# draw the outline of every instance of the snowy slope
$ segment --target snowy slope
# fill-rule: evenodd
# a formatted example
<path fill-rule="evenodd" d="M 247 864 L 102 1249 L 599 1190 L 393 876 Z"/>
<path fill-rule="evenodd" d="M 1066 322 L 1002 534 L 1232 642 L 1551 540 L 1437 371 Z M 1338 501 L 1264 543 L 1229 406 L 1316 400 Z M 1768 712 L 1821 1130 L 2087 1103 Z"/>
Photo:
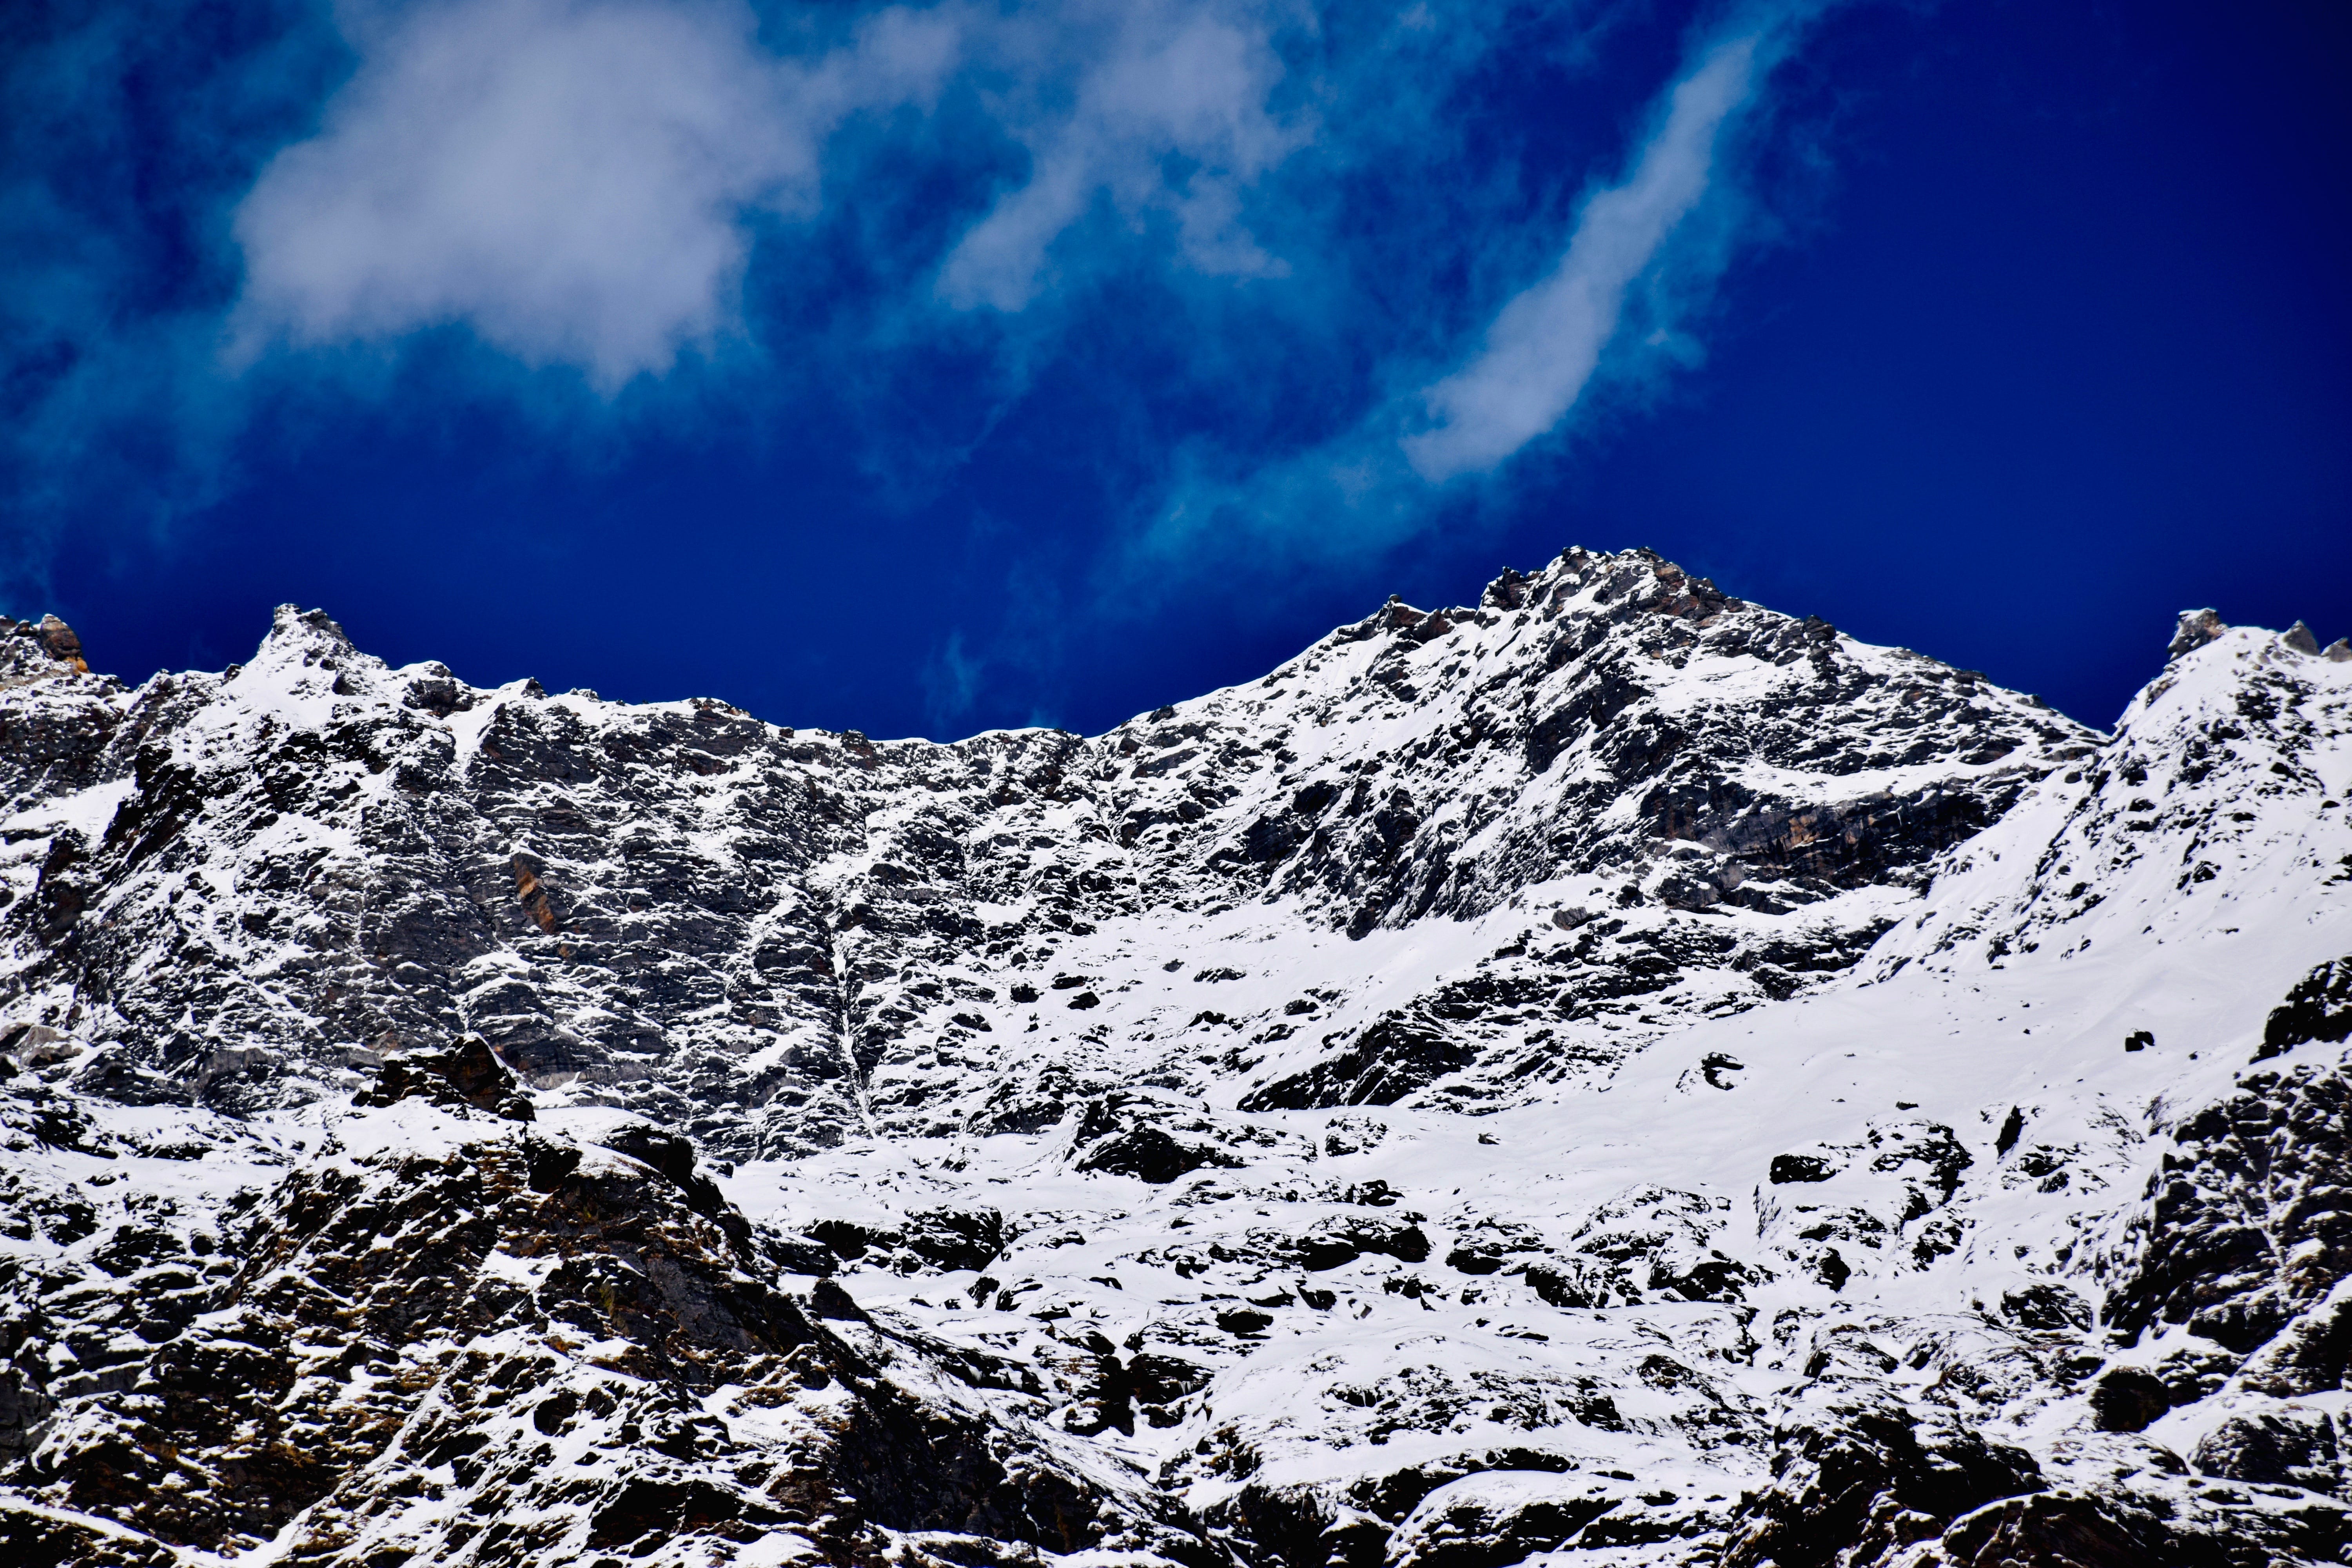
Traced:
<path fill-rule="evenodd" d="M 247 1111 L 349 1090 L 398 1044 L 479 1032 L 536 1086 L 658 1113 L 728 1156 L 824 1148 L 856 1133 L 1050 1122 L 1069 1099 L 1031 1096 L 1040 1082 L 1090 1093 L 1140 1075 L 1211 1095 L 1245 1083 L 1262 1104 L 1494 1099 L 1507 1084 L 1581 1074 L 1673 1020 L 1787 994 L 1853 962 L 1943 848 L 1996 818 L 2026 784 L 2092 744 L 2081 727 L 1963 672 L 1730 600 L 1653 556 L 1567 554 L 1533 578 L 1498 578 L 1479 607 L 1423 614 L 1392 604 L 1258 681 L 1139 719 L 1095 741 L 1034 731 L 943 745 L 777 729 L 709 700 L 634 709 L 520 683 L 479 691 L 435 665 L 394 671 L 356 651 L 324 616 L 284 610 L 255 659 L 221 676 L 160 677 L 135 693 L 54 679 L 16 696 L 24 712 L 76 738 L 87 784 L 43 791 L 0 830 L 16 846 L 0 984 L 23 1016 L 65 1027 L 214 1104 Z M 1500 952 L 1594 917 L 1571 947 L 1546 936 L 1541 957 Z M 1530 1006 L 1558 1016 L 1549 1033 L 1524 1027 Z M 1367 1083 L 1363 1058 L 1382 1053 L 1395 1068 Z"/>
<path fill-rule="evenodd" d="M 123 690 L 35 648 L 0 720 L 43 742 L 11 755 L 7 1082 L 11 1390 L 0 1404 L 13 1540 L 68 1542 L 65 1561 L 930 1561 L 1097 1560 L 1493 1568 L 1549 1552 L 1568 1564 L 2340 1561 L 2342 1370 L 2352 1342 L 2345 1039 L 2352 1011 L 2352 665 L 2311 642 L 2187 616 L 2165 669 L 2104 738 L 1974 676 L 1748 605 L 1648 554 L 1567 555 L 1463 608 L 1384 607 L 1267 676 L 1086 739 L 1034 731 L 940 745 L 778 730 L 708 700 L 635 709 L 368 660 L 322 616 L 287 613 L 248 666 Z"/>

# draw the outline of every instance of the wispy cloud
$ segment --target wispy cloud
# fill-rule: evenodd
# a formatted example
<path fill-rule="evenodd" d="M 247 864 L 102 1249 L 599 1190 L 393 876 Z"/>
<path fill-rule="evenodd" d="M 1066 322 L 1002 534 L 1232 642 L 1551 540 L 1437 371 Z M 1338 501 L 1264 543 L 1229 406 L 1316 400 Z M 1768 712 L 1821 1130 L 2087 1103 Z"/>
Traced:
<path fill-rule="evenodd" d="M 1591 196 L 1583 206 L 1569 245 L 1552 272 L 1509 300 L 1496 316 L 1475 359 L 1423 392 L 1433 426 L 1404 438 L 1403 452 L 1415 472 L 1429 481 L 1488 471 L 1560 423 L 1590 383 L 1623 315 L 1627 289 L 1654 263 L 1680 224 L 1706 195 L 1725 121 L 1753 94 L 1760 38 L 1748 35 L 1715 45 L 1668 95 L 1665 113 L 1625 180 Z"/>
<path fill-rule="evenodd" d="M 1239 464 L 1201 443 L 1179 456 L 1169 488 L 1120 568 L 1129 583 L 1160 579 L 1181 561 L 1223 555 L 1203 540 L 1226 535 L 1282 556 L 1328 556 L 1381 550 L 1479 505 L 1477 494 L 1455 494 L 1452 481 L 1496 475 L 1517 454 L 1569 426 L 1612 364 L 1629 375 L 1690 354 L 1677 315 L 1702 310 L 1737 251 L 1740 193 L 1727 174 L 1725 142 L 1743 113 L 1755 110 L 1769 74 L 1821 5 L 1807 4 L 1743 13 L 1738 26 L 1702 37 L 1679 77 L 1661 95 L 1619 178 L 1590 192 L 1579 204 L 1566 241 L 1547 272 L 1501 302 L 1458 367 L 1386 396 L 1342 434 L 1286 456 Z M 1637 292 L 1642 302 L 1640 342 L 1622 342 Z M 1711 205 L 1724 210 L 1713 224 L 1697 221 Z"/>
<path fill-rule="evenodd" d="M 269 349 L 386 341 L 454 323 L 527 363 L 579 365 L 609 392 L 640 373 L 665 374 L 687 346 L 708 346 L 740 322 L 739 292 L 761 215 L 811 217 L 820 209 L 827 139 L 853 114 L 930 100 L 959 69 L 1029 165 L 940 259 L 932 293 L 950 309 L 1020 311 L 1050 283 L 1055 242 L 1104 199 L 1131 226 L 1168 222 L 1182 265 L 1206 276 L 1270 276 L 1285 270 L 1242 221 L 1242 191 L 1313 136 L 1311 115 L 1276 113 L 1267 101 L 1286 72 L 1273 42 L 1277 23 L 1311 21 L 1311 14 L 1255 0 L 1069 0 L 997 11 L 956 4 L 873 12 L 844 40 L 789 37 L 772 47 L 743 0 L 434 0 L 403 11 L 352 13 L 359 69 L 329 104 L 320 132 L 273 158 L 234 216 L 247 279 L 233 321 L 233 357 L 247 364 Z"/>
<path fill-rule="evenodd" d="M 1052 245 L 1102 196 L 1133 222 L 1155 212 L 1173 219 L 1184 263 L 1207 275 L 1263 276 L 1284 270 L 1239 221 L 1240 191 L 1312 137 L 1310 119 L 1275 113 L 1267 101 L 1286 72 L 1272 34 L 1285 7 L 1185 0 L 1081 1 L 997 34 L 998 55 L 1027 80 L 1005 96 L 1007 121 L 1030 155 L 1026 182 L 1003 195 L 947 256 L 937 280 L 938 297 L 954 307 L 1020 310 L 1044 288 Z"/>
<path fill-rule="evenodd" d="M 667 371 L 682 346 L 709 342 L 734 322 L 754 210 L 805 215 L 817 205 L 824 140 L 845 116 L 932 93 L 954 59 L 958 30 L 949 18 L 892 8 L 867 19 L 850 41 L 802 60 L 779 58 L 759 46 L 754 16 L 737 0 L 441 0 L 360 30 L 361 68 L 331 105 L 320 134 L 285 150 L 269 163 L 235 216 L 247 281 L 234 321 L 238 357 L 248 362 L 275 342 L 304 346 L 393 338 L 454 322 L 527 363 L 579 364 L 608 390 L 640 373 Z"/>
<path fill-rule="evenodd" d="M 192 47 L 199 0 L 125 0 L 136 9 L 0 69 L 35 132 L 9 146 L 73 153 L 0 176 L 0 543 L 20 571 L 61 517 L 166 512 L 217 496 L 229 457 L 286 410 L 318 423 L 415 417 L 473 399 L 557 447 L 603 454 L 649 430 L 698 441 L 715 410 L 747 441 L 772 427 L 867 476 L 877 512 L 925 504 L 974 468 L 1024 473 L 974 504 L 1030 519 L 1025 473 L 1055 468 L 1059 528 L 1097 532 L 1050 545 L 1058 581 L 1097 551 L 1167 579 L 1312 553 L 1375 552 L 1475 511 L 1490 486 L 1675 338 L 1732 255 L 1742 164 L 1737 139 L 1802 16 L 1789 5 L 1705 36 L 1611 170 L 1575 198 L 1593 151 L 1580 130 L 1539 158 L 1524 105 L 1484 96 L 1496 73 L 1537 50 L 1544 89 L 1622 101 L 1607 45 L 1643 8 L 1581 0 L 1348 8 L 1307 0 L 940 0 L 754 10 L 766 0 L 275 0 L 240 9 L 278 30 Z M 951 708 L 1045 664 L 976 626 L 937 661 L 934 702 Z M 102 205 L 78 188 L 94 173 L 160 166 L 177 204 L 159 234 L 153 196 L 125 184 Z M 183 83 L 160 115 L 128 102 L 131 76 Z"/>
<path fill-rule="evenodd" d="M 63 523 L 79 520 L 83 544 L 105 550 L 148 538 L 222 493 L 246 405 L 216 374 L 222 309 L 236 288 L 236 266 L 223 255 L 220 216 L 245 190 L 268 145 L 297 132 L 343 64 L 332 36 L 301 0 L 263 0 L 194 15 L 179 0 L 123 0 L 105 6 L 23 6 L 11 14 L 0 66 L 0 590 L 21 606 L 49 600 L 48 570 Z"/>

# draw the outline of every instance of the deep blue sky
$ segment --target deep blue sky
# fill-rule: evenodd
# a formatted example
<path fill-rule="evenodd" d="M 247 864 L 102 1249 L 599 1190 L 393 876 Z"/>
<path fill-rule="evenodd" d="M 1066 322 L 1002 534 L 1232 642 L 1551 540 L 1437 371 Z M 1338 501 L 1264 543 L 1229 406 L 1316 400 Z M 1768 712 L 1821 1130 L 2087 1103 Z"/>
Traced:
<path fill-rule="evenodd" d="M 279 3 L 14 7 L 0 26 L 0 610 L 65 615 L 100 666 L 125 676 L 244 658 L 281 600 L 325 606 L 378 655 L 635 700 L 719 694 L 776 721 L 941 736 L 1030 721 L 1087 730 L 1262 670 L 1390 594 L 1443 604 L 1567 546 L 1651 545 L 1740 595 L 1975 668 L 2102 726 L 2157 667 L 2175 609 L 2210 603 L 2230 621 L 2352 633 L 2352 13 L 2325 4 L 1853 4 L 1808 19 L 1785 7 L 1473 5 L 1415 18 L 1213 0 L 906 10 L 773 8 L 760 17 L 697 0 L 465 0 L 348 12 Z M 1475 423 L 1440 389 L 1518 345 L 1509 303 L 1559 263 L 1607 276 L 1603 189 L 1673 174 L 1676 131 L 1741 39 L 1764 39 L 1688 205 L 1633 265 L 1591 375 L 1538 434 L 1446 483 L 1398 435 Z M 383 132 L 418 104 L 459 124 L 452 153 Z M 520 150 L 506 158 L 462 114 L 488 98 Z M 1575 333 L 1545 330 L 1529 362 L 1551 375 Z M 1079 191 L 1021 250 L 1048 186 Z M 552 80 L 497 76 L 525 58 Z"/>

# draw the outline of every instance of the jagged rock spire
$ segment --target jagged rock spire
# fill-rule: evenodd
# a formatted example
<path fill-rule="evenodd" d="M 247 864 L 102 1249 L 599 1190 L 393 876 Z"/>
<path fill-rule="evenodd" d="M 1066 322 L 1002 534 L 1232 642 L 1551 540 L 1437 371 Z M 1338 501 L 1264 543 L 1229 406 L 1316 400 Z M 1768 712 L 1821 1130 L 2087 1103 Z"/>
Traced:
<path fill-rule="evenodd" d="M 2229 629 L 2211 607 L 2180 611 L 2175 634 L 2167 650 L 2168 660 L 2177 659 L 2217 638 Z"/>

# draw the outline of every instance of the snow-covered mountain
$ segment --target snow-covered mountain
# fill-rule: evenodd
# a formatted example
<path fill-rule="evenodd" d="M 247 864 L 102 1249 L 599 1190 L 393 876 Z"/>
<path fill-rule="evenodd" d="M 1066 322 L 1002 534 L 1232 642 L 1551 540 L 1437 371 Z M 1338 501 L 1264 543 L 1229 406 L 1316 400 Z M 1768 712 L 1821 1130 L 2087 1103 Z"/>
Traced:
<path fill-rule="evenodd" d="M 1381 607 L 1264 678 L 1087 737 L 1031 730 L 942 745 L 773 727 L 711 700 L 635 707 L 368 658 L 325 616 L 286 609 L 249 664 L 121 689 L 54 622 L 0 625 L 0 1542 L 40 1563 L 858 1563 L 1283 1568 L 2054 1563 L 2343 1562 L 2348 1542 L 2343 1366 L 2351 1353 L 2352 650 L 2186 616 L 2161 672 L 2105 737 L 1976 675 L 1739 602 L 1648 552 L 1569 553 L 1461 608 Z"/>

